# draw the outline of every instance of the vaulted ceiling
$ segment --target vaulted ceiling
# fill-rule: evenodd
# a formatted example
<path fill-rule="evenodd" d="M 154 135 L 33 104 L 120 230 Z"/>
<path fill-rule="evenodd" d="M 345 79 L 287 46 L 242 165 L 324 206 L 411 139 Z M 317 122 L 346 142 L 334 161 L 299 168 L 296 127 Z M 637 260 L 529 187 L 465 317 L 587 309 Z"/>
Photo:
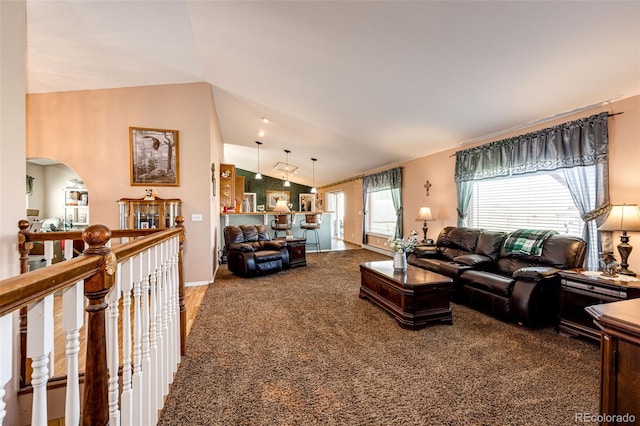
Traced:
<path fill-rule="evenodd" d="M 310 186 L 312 179 L 312 157 L 316 158 L 315 179 L 319 186 L 375 169 L 461 145 L 466 142 L 597 103 L 640 94 L 640 1 L 253 1 L 27 1 L 27 91 L 33 93 L 125 87 L 205 81 L 212 84 L 224 142 L 224 161 L 249 170 L 257 170 L 256 140 L 262 141 L 260 169 L 265 174 L 279 176 L 270 170 L 276 162 L 285 160 L 285 149 L 291 150 L 289 161 L 300 169 L 290 180 Z"/>

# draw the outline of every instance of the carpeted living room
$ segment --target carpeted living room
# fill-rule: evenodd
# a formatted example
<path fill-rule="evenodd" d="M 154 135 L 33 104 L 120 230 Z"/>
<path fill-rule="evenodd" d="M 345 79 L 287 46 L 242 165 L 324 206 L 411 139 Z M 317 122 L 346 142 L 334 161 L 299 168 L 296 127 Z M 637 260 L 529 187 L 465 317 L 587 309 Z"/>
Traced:
<path fill-rule="evenodd" d="M 572 425 L 579 413 L 597 413 L 599 397 L 599 346 L 591 341 L 562 337 L 551 327 L 532 328 L 501 320 L 463 305 L 452 303 L 453 324 L 431 325 L 415 331 L 404 329 L 385 311 L 358 296 L 360 281 L 359 264 L 370 261 L 389 260 L 388 256 L 367 249 L 355 249 L 308 256 L 306 267 L 250 278 L 235 276 L 223 265 L 219 268 L 214 282 L 207 290 L 187 340 L 187 355 L 183 358 L 159 422 L 164 425 L 194 424 L 291 425 L 307 424 L 418 425 Z"/>

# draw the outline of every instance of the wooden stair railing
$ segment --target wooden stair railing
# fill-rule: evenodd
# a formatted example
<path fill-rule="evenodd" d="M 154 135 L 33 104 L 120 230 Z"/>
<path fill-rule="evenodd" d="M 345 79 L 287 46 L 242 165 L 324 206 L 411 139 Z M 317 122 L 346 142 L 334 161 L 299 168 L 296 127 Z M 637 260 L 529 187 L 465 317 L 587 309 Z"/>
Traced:
<path fill-rule="evenodd" d="M 69 232 L 33 234 L 26 232 L 25 220 L 20 222 L 19 244 L 21 271 L 26 272 L 29 252 L 34 241 L 44 241 L 53 238 L 52 234 L 72 240 L 82 235 L 86 248 L 81 256 L 54 265 L 0 281 L 0 337 L 12 334 L 11 317 L 16 310 L 27 312 L 21 319 L 21 330 L 29 326 L 30 333 L 22 335 L 21 352 L 33 360 L 31 378 L 33 393 L 33 405 L 31 423 L 35 425 L 46 424 L 46 387 L 49 376 L 47 366 L 52 343 L 50 327 L 53 294 L 62 290 L 66 293 L 82 284 L 84 296 L 89 302 L 85 306 L 87 342 L 83 405 L 80 417 L 79 396 L 68 395 L 78 391 L 77 378 L 67 380 L 67 407 L 65 417 L 65 424 L 133 424 L 141 422 L 155 424 L 157 415 L 179 362 L 180 355 L 184 355 L 186 330 L 186 311 L 184 305 L 184 284 L 182 278 L 182 249 L 185 237 L 183 218 L 179 216 L 176 227 L 165 230 L 126 230 L 112 231 L 101 225 L 92 225 L 80 233 Z M 153 339 L 151 359 L 147 352 L 141 362 L 139 342 L 134 346 L 138 352 L 134 354 L 134 384 L 140 381 L 140 364 L 152 360 L 155 371 L 146 365 L 146 373 L 164 371 L 157 377 L 150 374 L 145 375 L 145 384 L 162 385 L 148 407 L 141 410 L 144 397 L 132 393 L 130 376 L 121 394 L 118 388 L 118 349 L 113 347 L 118 344 L 117 327 L 118 312 L 114 312 L 119 305 L 131 305 L 133 288 L 133 297 L 142 295 L 142 308 L 152 306 L 154 317 L 146 317 L 152 329 L 157 328 L 150 336 L 144 331 L 136 335 L 136 340 Z M 110 249 L 107 243 L 111 238 L 131 238 L 147 235 Z M 0 369 L 0 379 L 11 376 L 12 362 L 10 358 Z M 5 415 L 2 387 L 0 391 L 0 425 Z M 69 333 L 67 348 L 74 349 L 74 333 Z M 68 357 L 68 374 L 77 375 Z M 129 271 L 130 277 L 120 278 L 121 269 Z M 119 402 L 128 405 L 124 414 L 119 409 Z M 121 300 L 123 283 L 129 293 Z M 140 275 L 130 281 L 134 270 Z M 27 378 L 26 369 L 20 373 L 23 378 Z M 81 311 L 78 318 L 81 324 L 83 315 Z M 19 351 L 13 349 L 11 357 Z M 84 302 L 80 296 L 79 307 Z"/>

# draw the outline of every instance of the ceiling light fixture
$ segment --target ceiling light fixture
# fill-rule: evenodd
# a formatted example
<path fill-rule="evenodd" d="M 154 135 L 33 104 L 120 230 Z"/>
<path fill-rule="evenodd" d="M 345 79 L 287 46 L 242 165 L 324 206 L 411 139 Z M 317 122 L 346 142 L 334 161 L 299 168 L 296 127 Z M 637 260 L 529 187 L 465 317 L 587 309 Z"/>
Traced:
<path fill-rule="evenodd" d="M 270 121 L 267 117 L 263 117 L 262 116 L 261 121 L 265 123 L 269 123 Z"/>
<path fill-rule="evenodd" d="M 313 185 L 310 191 L 310 192 L 314 194 L 317 193 L 317 190 L 315 186 L 315 164 L 317 160 L 316 158 L 311 158 L 313 167 Z"/>
<path fill-rule="evenodd" d="M 258 156 L 257 169 L 258 171 L 256 175 L 255 174 L 255 179 L 259 180 L 262 179 L 262 176 L 260 172 L 260 147 L 262 144 L 263 143 L 259 141 L 255 141 L 258 147 Z"/>
<path fill-rule="evenodd" d="M 284 183 L 285 188 L 286 187 L 290 187 L 291 185 L 289 181 L 289 171 L 288 156 L 291 151 L 286 149 L 285 148 L 286 158 L 286 179 Z"/>
<path fill-rule="evenodd" d="M 261 130 L 259 131 L 258 132 L 258 136 L 263 137 L 267 134 L 262 130 Z"/>

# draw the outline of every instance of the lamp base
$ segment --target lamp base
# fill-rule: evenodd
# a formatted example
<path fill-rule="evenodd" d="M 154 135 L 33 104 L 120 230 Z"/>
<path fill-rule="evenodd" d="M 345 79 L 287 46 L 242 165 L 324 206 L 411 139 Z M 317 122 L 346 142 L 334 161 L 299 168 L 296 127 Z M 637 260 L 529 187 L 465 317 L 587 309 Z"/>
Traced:
<path fill-rule="evenodd" d="M 621 268 L 616 272 L 619 274 L 631 276 L 636 276 L 636 273 L 628 269 L 628 258 L 632 250 L 632 246 L 628 242 L 630 237 L 626 235 L 626 231 L 623 231 L 623 233 L 620 238 L 621 238 L 621 243 L 617 247 L 620 254 L 621 260 L 620 264 Z"/>
<path fill-rule="evenodd" d="M 427 221 L 424 221 L 423 224 L 423 238 L 422 243 L 428 243 L 427 234 L 428 228 Z"/>
<path fill-rule="evenodd" d="M 621 269 L 616 271 L 618 275 L 619 274 L 630 276 L 636 276 L 638 275 L 634 272 L 630 270 L 625 268 L 626 269 Z"/>

